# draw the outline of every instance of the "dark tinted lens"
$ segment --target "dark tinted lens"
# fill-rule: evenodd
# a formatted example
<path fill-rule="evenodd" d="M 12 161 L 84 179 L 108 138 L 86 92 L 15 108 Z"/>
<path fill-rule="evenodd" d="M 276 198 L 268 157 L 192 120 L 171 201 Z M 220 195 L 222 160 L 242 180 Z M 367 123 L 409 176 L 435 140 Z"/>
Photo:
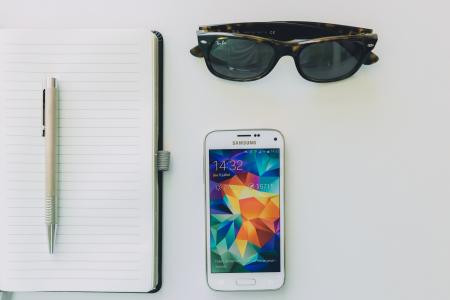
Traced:
<path fill-rule="evenodd" d="M 363 54 L 363 46 L 361 43 L 354 41 L 333 41 L 329 42 L 323 42 L 310 45 L 300 52 L 299 61 L 300 67 L 305 76 L 313 80 L 324 81 L 328 81 L 337 80 L 350 74 L 351 74 L 359 63 Z"/>
<path fill-rule="evenodd" d="M 270 45 L 249 40 L 229 38 L 225 39 L 219 39 L 215 41 L 210 50 L 209 57 L 210 64 L 214 71 L 231 79 L 235 79 L 239 80 L 246 79 L 253 79 L 265 73 L 269 67 L 274 57 L 275 51 Z"/>

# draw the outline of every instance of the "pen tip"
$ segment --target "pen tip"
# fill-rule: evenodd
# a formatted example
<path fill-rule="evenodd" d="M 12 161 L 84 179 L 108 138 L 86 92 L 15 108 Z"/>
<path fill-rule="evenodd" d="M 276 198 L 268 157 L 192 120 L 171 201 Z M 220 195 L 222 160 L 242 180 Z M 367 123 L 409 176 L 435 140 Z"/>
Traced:
<path fill-rule="evenodd" d="M 48 244 L 49 249 L 49 253 L 52 254 L 54 253 L 54 249 L 56 234 L 56 224 L 50 224 L 52 225 L 47 225 Z"/>

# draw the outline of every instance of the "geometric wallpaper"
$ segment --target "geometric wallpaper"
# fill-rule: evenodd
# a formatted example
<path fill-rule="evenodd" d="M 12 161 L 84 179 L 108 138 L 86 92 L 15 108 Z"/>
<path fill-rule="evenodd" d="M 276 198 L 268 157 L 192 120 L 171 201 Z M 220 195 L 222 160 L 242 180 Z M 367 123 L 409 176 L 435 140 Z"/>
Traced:
<path fill-rule="evenodd" d="M 210 239 L 211 273 L 270 272 L 280 272 L 280 201 L 279 197 L 280 167 L 279 149 L 229 149 L 225 150 L 209 150 L 210 198 Z"/>

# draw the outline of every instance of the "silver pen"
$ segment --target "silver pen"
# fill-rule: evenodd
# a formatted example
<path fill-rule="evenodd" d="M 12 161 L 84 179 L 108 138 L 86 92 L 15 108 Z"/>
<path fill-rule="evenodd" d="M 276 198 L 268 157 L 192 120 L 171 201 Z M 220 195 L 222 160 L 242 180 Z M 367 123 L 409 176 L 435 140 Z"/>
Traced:
<path fill-rule="evenodd" d="M 42 134 L 45 139 L 45 220 L 47 229 L 49 253 L 53 253 L 54 249 L 58 219 L 57 168 L 58 126 L 58 98 L 55 78 L 48 78 L 43 93 L 43 132 Z"/>

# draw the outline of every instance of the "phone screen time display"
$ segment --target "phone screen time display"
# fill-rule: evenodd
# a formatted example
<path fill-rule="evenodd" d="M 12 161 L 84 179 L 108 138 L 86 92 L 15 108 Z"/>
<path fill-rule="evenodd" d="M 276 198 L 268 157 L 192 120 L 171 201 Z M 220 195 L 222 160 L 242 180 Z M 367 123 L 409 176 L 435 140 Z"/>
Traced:
<path fill-rule="evenodd" d="M 217 273 L 276 272 L 280 272 L 280 150 L 273 148 L 265 149 L 217 149 L 209 150 L 209 178 L 210 238 L 211 273 Z"/>

